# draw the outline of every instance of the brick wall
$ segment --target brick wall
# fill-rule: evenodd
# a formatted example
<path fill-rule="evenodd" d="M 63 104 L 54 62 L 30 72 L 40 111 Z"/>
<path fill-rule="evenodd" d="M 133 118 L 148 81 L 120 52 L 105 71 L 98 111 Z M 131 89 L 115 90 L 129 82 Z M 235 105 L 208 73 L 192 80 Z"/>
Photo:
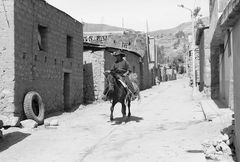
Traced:
<path fill-rule="evenodd" d="M 14 0 L 14 15 L 8 16 L 14 19 L 15 30 L 14 31 L 14 42 L 12 38 L 11 43 L 14 44 L 14 49 L 11 46 L 11 50 L 14 50 L 14 58 L 10 61 L 14 64 L 14 69 L 11 69 L 15 72 L 14 79 L 15 82 L 14 87 L 14 96 L 15 114 L 19 116 L 23 113 L 23 99 L 26 93 L 32 90 L 37 91 L 42 96 L 45 107 L 47 113 L 64 109 L 64 97 L 63 93 L 64 77 L 64 73 L 70 73 L 70 96 L 69 107 L 82 102 L 83 82 L 82 63 L 83 39 L 82 24 L 78 22 L 65 13 L 55 8 L 41 0 Z M 39 50 L 38 43 L 38 26 L 40 25 L 46 27 L 46 50 L 44 51 Z M 72 52 L 73 58 L 66 58 L 67 52 L 67 35 L 72 36 Z"/>
<path fill-rule="evenodd" d="M 83 46 L 82 43 L 83 36 L 81 24 L 66 14 L 42 1 L 20 0 L 15 0 L 15 23 L 17 27 L 15 30 L 15 42 L 16 74 L 15 79 L 17 83 L 15 87 L 16 90 L 15 95 L 17 106 L 22 102 L 23 95 L 30 90 L 35 90 L 41 94 L 47 111 L 63 110 L 63 92 L 64 72 L 70 73 L 70 104 L 72 105 L 77 104 L 82 102 L 83 79 L 82 70 L 82 50 Z M 37 39 L 38 25 L 41 25 L 47 27 L 47 51 L 39 51 Z M 73 37 L 73 58 L 66 58 L 67 34 Z M 29 80 L 31 80 L 32 84 L 28 84 Z"/>

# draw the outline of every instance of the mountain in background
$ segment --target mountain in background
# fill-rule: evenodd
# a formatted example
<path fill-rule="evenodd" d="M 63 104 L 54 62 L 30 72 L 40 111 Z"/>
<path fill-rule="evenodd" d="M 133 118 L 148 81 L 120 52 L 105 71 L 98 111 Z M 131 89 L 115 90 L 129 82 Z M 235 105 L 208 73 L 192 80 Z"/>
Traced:
<path fill-rule="evenodd" d="M 124 28 L 112 26 L 104 24 L 98 24 L 84 23 L 83 30 L 85 32 L 95 32 L 110 31 L 122 31 L 123 29 Z"/>
<path fill-rule="evenodd" d="M 179 58 L 183 59 L 188 49 L 189 45 L 189 36 L 192 35 L 192 23 L 190 22 L 186 22 L 181 24 L 176 27 L 168 29 L 160 30 L 149 32 L 150 37 L 151 36 L 154 36 L 156 41 L 155 41 L 157 46 L 159 47 L 159 52 L 161 56 L 162 54 L 161 59 L 164 58 L 165 58 L 164 62 L 171 62 L 176 58 L 181 59 Z M 203 26 L 208 26 L 209 24 L 209 18 L 207 17 L 205 17 L 201 19 L 201 23 L 205 25 Z"/>
<path fill-rule="evenodd" d="M 173 28 L 167 29 L 158 30 L 150 32 L 149 33 L 150 35 L 155 36 L 161 36 L 162 34 L 167 35 L 171 34 L 175 34 L 179 31 L 182 31 L 187 34 L 191 34 L 192 30 L 191 32 L 192 23 L 190 22 L 185 22 Z M 208 17 L 204 17 L 201 19 L 206 26 L 209 24 L 209 19 Z"/>
<path fill-rule="evenodd" d="M 150 35 L 155 36 L 163 34 L 174 34 L 178 32 L 178 31 L 182 31 L 188 34 L 192 33 L 191 32 L 191 22 L 184 22 L 176 27 L 168 29 L 165 29 L 153 31 L 149 32 Z M 113 26 L 112 26 L 104 24 L 100 24 L 84 23 L 83 31 L 86 32 L 94 32 L 111 31 L 122 31 L 123 29 L 124 28 Z M 204 23 L 204 24 L 208 24 L 209 20 L 208 17 L 201 18 Z M 132 29 L 127 29 L 130 30 Z"/>

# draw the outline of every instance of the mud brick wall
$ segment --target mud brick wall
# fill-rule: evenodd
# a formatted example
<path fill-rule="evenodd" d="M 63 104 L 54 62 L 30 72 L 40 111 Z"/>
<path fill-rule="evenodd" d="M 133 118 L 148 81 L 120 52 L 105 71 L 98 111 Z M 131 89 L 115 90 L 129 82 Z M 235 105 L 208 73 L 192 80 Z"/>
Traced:
<path fill-rule="evenodd" d="M 14 68 L 14 4 L 13 0 L 4 0 L 0 5 L 0 114 L 6 116 L 14 113 L 14 73 L 15 75 Z M 3 120 L 1 116 L 0 119 L 2 119 Z"/>
<path fill-rule="evenodd" d="M 7 0 L 7 2 L 13 5 L 7 9 L 15 13 L 8 16 L 14 23 L 14 30 L 11 26 L 11 34 L 7 34 L 4 32 L 9 38 L 7 45 L 9 51 L 5 52 L 10 58 L 7 59 L 11 65 L 11 72 L 7 74 L 13 78 L 14 82 L 13 85 L 10 81 L 6 81 L 13 86 L 11 93 L 14 97 L 14 113 L 18 116 L 23 115 L 23 99 L 26 93 L 33 90 L 38 92 L 42 96 L 45 107 L 47 113 L 64 109 L 64 97 L 63 93 L 64 77 L 64 73 L 70 73 L 70 99 L 69 104 L 71 106 L 82 103 L 83 95 L 83 66 L 82 68 L 83 37 L 82 24 L 78 22 L 65 13 L 48 4 L 42 0 Z M 46 27 L 46 49 L 43 51 L 38 48 L 38 29 L 39 25 Z M 72 58 L 67 58 L 67 35 L 72 36 Z M 7 64 L 6 59 L 3 63 Z M 5 18 L 2 15 L 1 20 Z M 12 12 L 6 12 L 9 14 Z"/>

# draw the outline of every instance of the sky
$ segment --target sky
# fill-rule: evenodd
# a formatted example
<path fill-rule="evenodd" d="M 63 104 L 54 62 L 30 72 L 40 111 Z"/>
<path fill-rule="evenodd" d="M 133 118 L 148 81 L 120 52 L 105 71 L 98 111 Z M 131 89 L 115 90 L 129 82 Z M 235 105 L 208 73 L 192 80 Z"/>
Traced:
<path fill-rule="evenodd" d="M 148 23 L 148 27 L 149 31 L 172 28 L 180 24 L 191 20 L 190 12 L 185 9 L 177 7 L 178 4 L 182 4 L 186 7 L 193 9 L 197 6 L 201 6 L 201 11 L 200 13 L 204 16 L 208 16 L 209 10 L 208 3 L 210 2 L 207 0 L 45 0 L 50 4 L 67 13 L 78 21 L 88 23 L 104 24 L 132 29 L 140 31 L 146 31 L 146 20 Z"/>

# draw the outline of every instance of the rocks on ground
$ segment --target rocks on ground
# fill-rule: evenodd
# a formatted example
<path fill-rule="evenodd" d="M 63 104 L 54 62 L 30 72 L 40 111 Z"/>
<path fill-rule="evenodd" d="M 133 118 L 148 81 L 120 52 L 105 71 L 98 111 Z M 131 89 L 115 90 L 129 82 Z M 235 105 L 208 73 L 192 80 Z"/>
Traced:
<path fill-rule="evenodd" d="M 30 129 L 37 128 L 38 124 L 37 122 L 31 119 L 26 119 L 28 120 L 24 120 L 20 122 L 22 128 L 26 128 Z"/>
<path fill-rule="evenodd" d="M 220 135 L 210 140 L 205 140 L 202 144 L 205 155 L 205 156 L 207 159 L 216 160 L 220 160 L 224 157 L 228 156 L 228 157 L 233 155 L 234 153 L 234 147 L 233 143 L 234 133 L 234 128 L 233 126 L 229 126 L 229 127 L 222 130 Z"/>
<path fill-rule="evenodd" d="M 45 128 L 57 128 L 58 125 L 59 127 L 59 123 L 57 119 L 54 119 L 50 121 L 49 120 L 45 120 L 44 123 Z"/>

